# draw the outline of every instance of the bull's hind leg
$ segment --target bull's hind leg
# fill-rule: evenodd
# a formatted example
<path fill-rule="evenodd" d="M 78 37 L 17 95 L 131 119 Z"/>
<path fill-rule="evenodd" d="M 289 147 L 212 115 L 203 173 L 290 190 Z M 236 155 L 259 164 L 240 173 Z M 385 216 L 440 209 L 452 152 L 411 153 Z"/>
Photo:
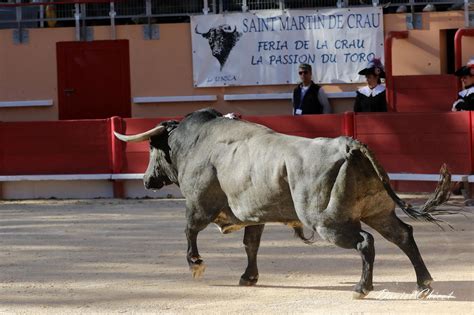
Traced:
<path fill-rule="evenodd" d="M 357 299 L 365 297 L 369 292 L 373 290 L 373 265 L 375 256 L 374 243 L 374 239 L 371 234 L 361 229 L 360 222 L 350 222 L 345 224 L 335 223 L 325 226 L 319 226 L 317 229 L 318 233 L 325 239 L 340 247 L 350 249 L 356 249 L 362 259 L 362 273 L 360 281 L 355 287 L 353 297 Z"/>
<path fill-rule="evenodd" d="M 413 228 L 399 219 L 393 210 L 390 214 L 384 213 L 371 217 L 362 219 L 364 222 L 379 232 L 384 238 L 398 246 L 409 258 L 416 272 L 417 282 L 419 293 L 418 297 L 422 298 L 429 294 L 432 290 L 430 285 L 433 280 L 422 258 L 413 236 Z"/>
<path fill-rule="evenodd" d="M 362 259 L 362 272 L 361 279 L 354 289 L 354 298 L 362 298 L 366 296 L 369 292 L 373 290 L 373 267 L 375 255 L 374 243 L 374 239 L 372 235 L 366 231 L 360 230 L 359 233 L 360 238 L 356 244 L 356 249 L 359 253 Z"/>
<path fill-rule="evenodd" d="M 247 255 L 248 260 L 248 264 L 246 269 L 244 273 L 240 278 L 239 285 L 246 286 L 251 286 L 256 284 L 258 280 L 257 254 L 259 247 L 262 233 L 264 229 L 264 225 L 245 226 L 244 240 L 243 241 Z"/>

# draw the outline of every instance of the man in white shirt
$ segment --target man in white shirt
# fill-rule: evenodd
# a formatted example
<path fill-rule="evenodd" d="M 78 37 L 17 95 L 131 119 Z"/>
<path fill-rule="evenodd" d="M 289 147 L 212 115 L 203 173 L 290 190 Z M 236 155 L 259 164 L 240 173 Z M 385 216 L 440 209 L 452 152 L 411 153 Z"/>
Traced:
<path fill-rule="evenodd" d="M 292 99 L 293 105 L 293 115 L 316 114 L 328 114 L 332 112 L 332 109 L 328 99 L 322 87 L 316 84 L 312 80 L 312 67 L 308 64 L 300 64 L 298 68 L 298 73 L 301 81 L 294 90 Z"/>

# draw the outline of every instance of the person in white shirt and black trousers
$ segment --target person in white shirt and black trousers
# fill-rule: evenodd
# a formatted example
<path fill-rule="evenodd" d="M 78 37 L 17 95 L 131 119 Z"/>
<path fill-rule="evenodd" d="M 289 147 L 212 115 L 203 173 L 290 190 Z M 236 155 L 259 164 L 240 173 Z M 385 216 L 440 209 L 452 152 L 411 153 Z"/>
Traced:
<path fill-rule="evenodd" d="M 312 68 L 310 64 L 299 64 L 298 73 L 301 81 L 294 90 L 292 99 L 293 105 L 293 115 L 320 114 L 328 114 L 332 112 L 332 110 L 327 97 L 322 87 L 316 84 L 312 80 Z"/>
<path fill-rule="evenodd" d="M 384 67 L 380 60 L 381 59 L 373 59 L 366 67 L 357 74 L 364 75 L 368 85 L 357 90 L 356 93 L 356 98 L 354 106 L 354 112 L 387 112 L 387 107 L 385 87 L 380 80 L 385 77 Z"/>

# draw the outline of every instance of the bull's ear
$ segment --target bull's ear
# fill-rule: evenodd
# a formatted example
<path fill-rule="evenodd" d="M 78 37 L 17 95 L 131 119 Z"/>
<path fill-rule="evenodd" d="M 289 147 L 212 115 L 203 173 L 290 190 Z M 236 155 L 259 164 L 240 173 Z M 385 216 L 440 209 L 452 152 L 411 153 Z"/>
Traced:
<path fill-rule="evenodd" d="M 179 123 L 179 121 L 173 120 L 169 120 L 171 121 L 166 121 L 161 123 L 162 126 L 164 126 L 167 132 L 168 133 L 169 133 L 178 127 Z"/>

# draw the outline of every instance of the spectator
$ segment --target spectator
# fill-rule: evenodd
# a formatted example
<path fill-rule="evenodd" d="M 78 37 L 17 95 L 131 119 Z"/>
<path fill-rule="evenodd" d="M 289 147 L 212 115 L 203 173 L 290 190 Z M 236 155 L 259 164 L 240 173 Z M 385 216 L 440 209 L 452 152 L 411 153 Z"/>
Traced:
<path fill-rule="evenodd" d="M 387 112 L 387 107 L 385 87 L 380 80 L 385 77 L 384 67 L 380 60 L 374 58 L 366 67 L 357 74 L 366 76 L 367 86 L 361 88 L 356 91 L 356 98 L 354 106 L 354 112 Z"/>
<path fill-rule="evenodd" d="M 455 72 L 456 76 L 460 77 L 465 89 L 458 93 L 458 99 L 454 102 L 452 107 L 452 111 L 474 110 L 474 57 L 467 64 L 467 65 L 460 68 Z"/>
<path fill-rule="evenodd" d="M 299 64 L 298 73 L 301 81 L 294 90 L 292 99 L 293 107 L 293 115 L 316 114 L 327 114 L 332 112 L 328 99 L 322 87 L 316 84 L 312 80 L 312 67 L 308 64 Z"/>

